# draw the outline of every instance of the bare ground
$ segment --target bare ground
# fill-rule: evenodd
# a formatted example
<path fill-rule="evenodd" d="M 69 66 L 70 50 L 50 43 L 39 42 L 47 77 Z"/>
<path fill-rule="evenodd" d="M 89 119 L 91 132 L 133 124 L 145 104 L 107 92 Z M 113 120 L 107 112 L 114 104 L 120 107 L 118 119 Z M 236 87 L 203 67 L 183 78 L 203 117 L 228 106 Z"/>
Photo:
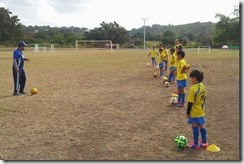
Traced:
<path fill-rule="evenodd" d="M 162 83 L 162 79 L 152 77 L 153 72 L 158 71 L 154 68 L 146 66 L 146 52 L 137 52 L 117 51 L 113 53 L 101 52 L 96 54 L 61 52 L 54 54 L 46 54 L 38 55 L 26 52 L 32 60 L 25 65 L 27 76 L 26 92 L 33 87 L 39 88 L 39 93 L 34 96 L 28 95 L 16 97 L 12 96 L 12 88 L 11 59 L 5 55 L 0 56 L 1 67 L 5 70 L 1 73 L 0 116 L 0 157 L 5 160 L 240 160 L 240 136 L 239 77 L 239 57 L 238 53 L 223 56 L 218 54 L 214 57 L 207 55 L 197 57 L 188 53 L 187 60 L 191 65 L 191 69 L 201 69 L 205 74 L 204 83 L 207 89 L 206 112 L 206 121 L 207 135 L 209 144 L 215 144 L 222 150 L 216 154 L 203 149 L 196 151 L 188 149 L 180 150 L 176 148 L 173 141 L 176 136 L 181 135 L 187 136 L 188 141 L 192 139 L 191 126 L 186 123 L 185 113 L 186 109 L 173 106 L 168 103 L 172 93 L 176 88 L 175 84 L 166 89 Z"/>

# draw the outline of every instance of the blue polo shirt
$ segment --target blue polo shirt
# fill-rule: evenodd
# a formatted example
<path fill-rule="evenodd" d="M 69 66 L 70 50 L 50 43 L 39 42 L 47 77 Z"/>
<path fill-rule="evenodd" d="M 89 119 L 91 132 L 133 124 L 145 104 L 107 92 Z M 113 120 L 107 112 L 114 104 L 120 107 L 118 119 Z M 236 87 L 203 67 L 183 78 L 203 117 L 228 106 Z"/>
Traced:
<path fill-rule="evenodd" d="M 16 61 L 19 68 L 23 69 L 24 65 L 24 59 L 23 52 L 18 49 L 16 49 L 13 53 L 13 57 L 15 61 Z"/>

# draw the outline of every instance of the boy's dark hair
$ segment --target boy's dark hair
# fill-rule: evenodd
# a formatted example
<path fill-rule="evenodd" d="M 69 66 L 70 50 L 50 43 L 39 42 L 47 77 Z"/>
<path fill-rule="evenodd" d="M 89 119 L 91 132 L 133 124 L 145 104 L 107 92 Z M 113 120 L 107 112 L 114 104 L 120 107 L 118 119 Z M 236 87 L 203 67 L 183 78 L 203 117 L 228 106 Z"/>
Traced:
<path fill-rule="evenodd" d="M 190 74 L 189 76 L 192 78 L 195 77 L 196 78 L 198 82 L 202 82 L 204 77 L 204 73 L 202 71 L 198 70 L 193 70 Z"/>
<path fill-rule="evenodd" d="M 163 51 L 163 49 L 161 48 L 159 48 L 159 51 Z"/>
<path fill-rule="evenodd" d="M 175 47 L 181 51 L 182 49 L 183 51 L 183 46 L 179 44 L 180 45 L 178 45 Z"/>
<path fill-rule="evenodd" d="M 185 52 L 181 50 L 177 52 L 177 55 L 180 55 L 183 59 L 185 56 Z"/>
<path fill-rule="evenodd" d="M 170 52 L 174 52 L 173 53 L 176 51 L 174 50 L 176 49 L 172 48 L 171 47 Z"/>

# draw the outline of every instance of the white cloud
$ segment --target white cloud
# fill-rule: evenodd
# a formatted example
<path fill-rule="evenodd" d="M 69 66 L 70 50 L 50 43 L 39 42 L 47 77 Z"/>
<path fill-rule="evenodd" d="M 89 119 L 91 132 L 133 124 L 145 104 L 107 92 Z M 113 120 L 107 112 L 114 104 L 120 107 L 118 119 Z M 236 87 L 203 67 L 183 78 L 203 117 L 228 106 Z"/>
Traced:
<path fill-rule="evenodd" d="M 229 16 L 234 10 L 234 5 L 239 5 L 239 0 L 229 0 L 225 1 L 221 0 L 204 0 L 206 1 L 188 0 L 184 1 L 180 0 L 170 0 L 172 1 L 156 0 L 145 1 L 137 0 L 125 0 L 121 1 L 115 0 L 71 0 L 67 1 L 59 0 L 40 0 L 36 1 L 30 0 L 22 0 L 21 2 L 17 0 L 0 0 L 0 6 L 7 8 L 15 15 L 17 15 L 20 19 L 22 24 L 27 25 L 39 25 L 62 26 L 70 26 L 85 27 L 91 29 L 95 27 L 99 27 L 101 22 L 104 21 L 108 23 L 115 21 L 121 26 L 125 27 L 128 31 L 133 28 L 138 28 L 143 26 L 142 18 L 147 18 L 146 25 L 158 24 L 163 25 L 173 24 L 174 25 L 198 22 L 205 22 L 209 21 L 213 22 L 217 22 L 215 15 L 219 13 Z"/>

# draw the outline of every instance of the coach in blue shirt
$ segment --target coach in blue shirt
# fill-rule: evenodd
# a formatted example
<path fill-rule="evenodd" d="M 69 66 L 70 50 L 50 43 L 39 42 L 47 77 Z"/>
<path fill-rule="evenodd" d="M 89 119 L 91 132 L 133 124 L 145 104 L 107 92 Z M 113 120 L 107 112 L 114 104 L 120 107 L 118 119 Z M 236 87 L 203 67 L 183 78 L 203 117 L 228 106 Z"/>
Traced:
<path fill-rule="evenodd" d="M 14 83 L 14 91 L 13 95 L 15 96 L 25 94 L 24 90 L 26 81 L 26 77 L 24 69 L 24 61 L 29 61 L 29 59 L 24 57 L 24 56 L 23 52 L 26 46 L 27 46 L 25 42 L 24 41 L 20 41 L 18 44 L 18 48 L 13 52 L 13 67 L 12 67 Z"/>

